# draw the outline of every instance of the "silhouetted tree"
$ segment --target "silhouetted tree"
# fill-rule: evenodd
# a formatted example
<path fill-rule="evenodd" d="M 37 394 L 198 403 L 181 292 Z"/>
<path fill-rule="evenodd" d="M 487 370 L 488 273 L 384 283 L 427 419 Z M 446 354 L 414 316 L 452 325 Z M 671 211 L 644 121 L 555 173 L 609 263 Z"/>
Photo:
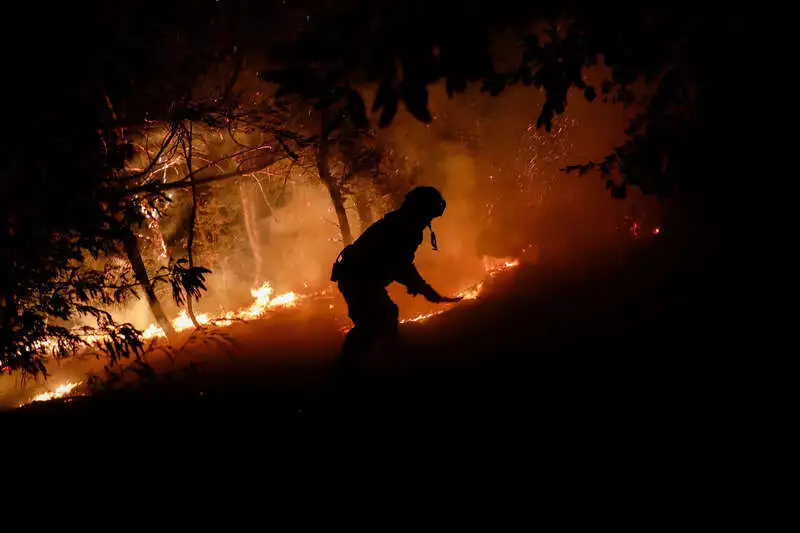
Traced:
<path fill-rule="evenodd" d="M 54 6 L 50 23 L 44 22 L 38 51 L 12 59 L 8 66 L 26 85 L 15 87 L 9 121 L 17 130 L 2 146 L 0 193 L 0 245 L 0 368 L 32 374 L 44 373 L 47 355 L 62 357 L 91 345 L 110 357 L 113 364 L 121 357 L 142 355 L 140 334 L 131 324 L 118 324 L 103 307 L 124 302 L 142 288 L 161 327 L 169 333 L 170 326 L 156 297 L 154 283 L 171 281 L 176 300 L 200 296 L 205 269 L 178 261 L 151 277 L 146 270 L 136 235 L 169 187 L 193 186 L 192 173 L 177 184 L 154 183 L 147 179 L 163 153 L 159 153 L 146 170 L 132 175 L 125 166 L 137 150 L 127 139 L 130 129 L 161 115 L 176 124 L 191 106 L 177 99 L 196 78 L 199 64 L 206 68 L 208 55 L 195 48 L 183 56 L 193 59 L 180 64 L 187 69 L 164 77 L 163 51 L 180 52 L 180 45 L 158 50 L 171 35 L 169 23 L 153 23 L 145 13 L 138 14 L 136 29 L 151 40 L 134 43 L 125 22 L 141 6 L 130 4 L 121 9 L 111 6 L 92 6 L 88 13 L 73 5 L 67 18 L 58 17 L 61 7 Z M 99 268 L 96 260 L 121 255 L 128 256 L 130 267 L 110 262 Z M 77 329 L 72 327 L 75 316 L 91 317 L 96 325 Z M 121 61 L 108 61 L 106 54 L 117 54 Z M 76 26 L 62 25 L 63 20 L 81 21 Z M 160 90 L 153 90 L 155 78 L 161 78 Z M 188 16 L 195 16 L 203 10 L 193 9 Z M 155 8 L 156 3 L 141 2 Z"/>
<path fill-rule="evenodd" d="M 400 3 L 340 1 L 334 9 L 305 5 L 308 18 L 297 38 L 280 48 L 277 56 L 286 68 L 263 74 L 263 78 L 280 84 L 279 94 L 294 94 L 315 100 L 324 109 L 350 97 L 353 88 L 371 82 L 378 86 L 372 106 L 381 127 L 390 124 L 401 102 L 412 115 L 425 123 L 432 119 L 427 105 L 429 84 L 441 81 L 449 94 L 464 91 L 470 83 L 480 84 L 482 91 L 498 96 L 508 85 L 525 84 L 539 89 L 546 95 L 536 125 L 549 131 L 553 117 L 565 111 L 570 90 L 578 88 L 589 102 L 599 97 L 631 104 L 637 99 L 636 85 L 646 84 L 643 111 L 628 124 L 629 140 L 603 160 L 568 167 L 569 172 L 597 170 L 607 179 L 607 186 L 614 197 L 624 197 L 628 186 L 636 186 L 646 193 L 665 197 L 677 187 L 695 189 L 709 177 L 691 167 L 699 159 L 714 160 L 702 136 L 734 138 L 717 120 L 733 100 L 727 85 L 730 73 L 742 58 L 732 51 L 744 38 L 744 15 L 732 11 L 694 6 L 688 10 L 682 4 L 609 6 L 604 4 L 548 3 L 522 6 L 512 2 L 470 2 L 455 8 L 449 3 L 413 1 Z M 500 69 L 492 59 L 494 36 L 503 31 L 513 31 L 519 38 L 521 56 L 517 67 Z M 584 79 L 585 70 L 601 61 L 610 68 L 610 74 L 599 87 L 589 86 Z M 350 110 L 361 120 L 363 103 Z"/>

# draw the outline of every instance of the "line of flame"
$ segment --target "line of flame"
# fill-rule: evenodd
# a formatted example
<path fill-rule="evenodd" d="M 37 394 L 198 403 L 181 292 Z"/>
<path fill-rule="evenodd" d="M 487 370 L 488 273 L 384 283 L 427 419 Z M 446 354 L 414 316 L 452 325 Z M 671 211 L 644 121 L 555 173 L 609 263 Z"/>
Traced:
<path fill-rule="evenodd" d="M 282 293 L 272 298 L 273 289 L 268 281 L 259 287 L 251 290 L 251 296 L 255 299 L 251 305 L 237 311 L 229 311 L 218 317 L 213 318 L 206 314 L 196 315 L 198 323 L 202 325 L 212 324 L 218 327 L 226 327 L 230 325 L 236 320 L 251 320 L 260 318 L 266 314 L 268 310 L 294 307 L 304 297 L 294 292 Z M 172 321 L 172 325 L 177 333 L 193 327 L 193 323 L 185 310 L 182 310 L 178 316 Z M 157 324 L 152 323 L 142 333 L 143 338 L 148 339 L 159 337 L 165 337 L 165 333 Z"/>
<path fill-rule="evenodd" d="M 45 402 L 69 396 L 74 396 L 76 395 L 74 391 L 82 382 L 68 382 L 59 386 L 54 390 L 39 394 L 28 400 L 18 405 L 21 407 L 36 402 Z"/>
<path fill-rule="evenodd" d="M 301 300 L 314 295 L 299 295 L 294 292 L 283 293 L 272 298 L 273 289 L 268 281 L 250 292 L 254 300 L 250 306 L 236 311 L 229 311 L 220 317 L 212 318 L 206 314 L 196 315 L 197 320 L 202 326 L 211 323 L 218 327 L 227 327 L 237 320 L 252 320 L 264 316 L 268 310 L 294 307 Z M 74 394 L 74 390 L 82 382 L 69 382 L 58 386 L 55 390 L 40 394 L 19 405 L 21 406 L 36 402 L 44 402 Z M 520 264 L 518 259 L 484 257 L 484 268 L 490 278 L 503 271 L 516 267 Z M 480 281 L 457 294 L 465 300 L 476 300 L 485 286 L 484 281 Z M 420 323 L 454 308 L 452 305 L 445 308 L 401 320 L 400 323 Z M 191 328 L 194 324 L 183 309 L 172 322 L 173 328 L 178 332 Z M 142 333 L 143 339 L 151 339 L 166 336 L 159 326 L 154 323 L 148 326 Z M 45 350 L 55 345 L 55 340 L 47 339 L 36 344 L 32 349 Z M 91 343 L 101 341 L 105 336 L 93 335 L 84 338 Z M 351 327 L 345 327 L 340 331 L 348 331 Z"/>

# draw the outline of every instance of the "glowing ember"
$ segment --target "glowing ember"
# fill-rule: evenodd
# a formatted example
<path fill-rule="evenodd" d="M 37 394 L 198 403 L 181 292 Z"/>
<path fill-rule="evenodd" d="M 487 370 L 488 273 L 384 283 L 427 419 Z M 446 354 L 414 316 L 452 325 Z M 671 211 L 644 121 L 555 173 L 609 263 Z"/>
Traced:
<path fill-rule="evenodd" d="M 641 236 L 642 225 L 640 222 L 629 216 L 625 216 L 624 219 L 628 226 L 628 231 L 632 237 L 632 238 L 637 239 Z"/>
<path fill-rule="evenodd" d="M 485 271 L 491 276 L 493 276 L 500 272 L 516 267 L 521 263 L 518 258 L 495 258 L 487 256 L 483 256 L 483 263 Z"/>
<path fill-rule="evenodd" d="M 19 407 L 37 402 L 46 402 L 55 399 L 63 398 L 67 396 L 74 396 L 73 390 L 80 385 L 80 382 L 69 382 L 59 386 L 55 390 L 39 394 L 26 402 L 21 403 Z"/>

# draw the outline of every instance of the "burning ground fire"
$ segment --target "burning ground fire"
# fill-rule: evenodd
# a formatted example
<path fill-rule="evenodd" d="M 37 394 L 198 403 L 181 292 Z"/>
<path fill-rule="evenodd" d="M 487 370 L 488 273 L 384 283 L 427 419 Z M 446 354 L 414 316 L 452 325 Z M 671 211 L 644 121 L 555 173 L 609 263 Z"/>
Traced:
<path fill-rule="evenodd" d="M 490 279 L 502 272 L 519 266 L 520 262 L 518 259 L 502 259 L 492 258 L 485 256 L 483 260 L 484 268 Z M 463 300 L 474 300 L 478 298 L 484 287 L 484 281 L 482 280 L 457 294 Z M 400 324 L 422 322 L 434 316 L 442 314 L 453 307 L 452 306 L 445 308 L 430 312 L 417 315 L 411 318 L 401 319 Z"/>
<path fill-rule="evenodd" d="M 272 296 L 274 291 L 270 283 L 266 282 L 258 288 L 250 290 L 254 300 L 250 306 L 236 311 L 225 312 L 222 316 L 213 318 L 206 314 L 196 315 L 198 323 L 202 325 L 212 325 L 218 327 L 228 327 L 236 321 L 245 321 L 263 318 L 270 311 L 295 307 L 302 300 L 312 298 L 315 294 L 301 295 L 294 292 L 288 292 Z M 82 382 L 67 382 L 50 391 L 39 394 L 18 405 L 21 407 L 32 403 L 83 395 L 77 390 Z M 483 257 L 483 265 L 489 280 L 500 273 L 517 267 L 521 262 L 517 259 Z M 476 300 L 484 290 L 486 278 L 466 288 L 457 295 L 464 300 Z M 401 324 L 423 322 L 434 316 L 440 315 L 453 308 L 454 303 L 441 309 L 400 320 Z M 184 309 L 172 322 L 175 331 L 180 332 L 194 327 L 192 322 Z M 147 340 L 167 337 L 157 324 L 151 324 L 142 333 L 142 337 Z M 85 339 L 90 343 L 97 343 L 103 338 L 95 336 Z M 45 344 L 38 349 L 45 350 L 49 347 Z M 342 332 L 350 330 L 349 326 L 341 329 Z"/>
<path fill-rule="evenodd" d="M 251 294 L 254 299 L 253 303 L 248 307 L 238 311 L 228 312 L 220 317 L 212 318 L 205 314 L 197 315 L 196 319 L 201 326 L 211 324 L 218 327 L 228 327 L 236 320 L 251 320 L 263 317 L 268 310 L 294 307 L 303 297 L 298 295 L 294 292 L 288 292 L 272 297 L 273 289 L 269 283 L 265 281 L 259 288 L 251 290 Z M 193 323 L 184 309 L 171 323 L 176 332 L 180 332 L 192 328 Z M 153 323 L 144 330 L 142 336 L 147 339 L 167 336 L 158 325 Z"/>
<path fill-rule="evenodd" d="M 33 403 L 50 401 L 55 399 L 59 399 L 71 396 L 78 396 L 84 394 L 76 392 L 76 388 L 82 383 L 78 382 L 68 382 L 59 386 L 54 390 L 38 394 L 32 398 L 20 404 L 19 407 Z"/>

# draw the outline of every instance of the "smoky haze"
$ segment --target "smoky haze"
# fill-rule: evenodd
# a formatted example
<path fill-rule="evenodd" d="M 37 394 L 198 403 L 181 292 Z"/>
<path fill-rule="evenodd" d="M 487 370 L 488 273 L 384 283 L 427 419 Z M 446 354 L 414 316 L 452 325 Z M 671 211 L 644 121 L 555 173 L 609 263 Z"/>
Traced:
<path fill-rule="evenodd" d="M 393 180 L 398 192 L 416 185 L 434 185 L 443 192 L 448 206 L 445 215 L 434 222 L 440 250 L 432 251 L 427 233 L 416 259 L 420 271 L 438 289 L 452 294 L 481 279 L 484 256 L 519 257 L 528 263 L 559 264 L 583 264 L 590 270 L 595 263 L 617 260 L 622 248 L 631 241 L 629 226 L 632 220 L 656 226 L 659 208 L 657 201 L 632 194 L 626 201 L 612 199 L 597 176 L 562 173 L 564 166 L 602 158 L 624 140 L 624 128 L 631 111 L 618 104 L 585 101 L 580 91 L 571 95 L 567 113 L 555 119 L 551 133 L 535 127 L 543 97 L 536 89 L 512 88 L 495 98 L 473 89 L 449 99 L 441 85 L 430 87 L 430 108 L 434 118 L 431 124 L 422 124 L 401 108 L 390 127 L 377 131 L 374 139 L 391 159 L 395 175 L 379 178 Z M 196 263 L 211 267 L 207 292 L 198 306 L 198 311 L 213 314 L 249 304 L 251 289 L 268 280 L 277 293 L 292 291 L 307 293 L 329 286 L 330 267 L 343 245 L 328 191 L 319 180 L 313 163 L 282 161 L 256 177 L 242 177 L 239 184 L 210 187 L 202 198 L 197 227 Z M 223 248 L 215 248 L 215 242 L 204 243 L 202 234 L 219 222 L 204 216 L 202 205 L 220 204 L 228 211 Z M 374 221 L 399 202 L 399 197 L 389 198 L 363 176 L 353 185 L 365 191 Z M 140 300 L 121 315 L 140 328 L 153 322 L 145 303 Z M 354 238 L 363 230 L 353 197 L 347 197 L 345 203 Z M 186 216 L 188 201 L 170 207 L 161 224 L 167 229 L 174 220 Z M 424 304 L 405 298 L 400 307 L 422 308 Z M 246 225 L 242 203 L 250 203 L 250 230 Z M 363 88 L 365 100 L 372 101 L 371 88 Z M 402 290 L 393 289 L 393 295 L 402 299 Z"/>

